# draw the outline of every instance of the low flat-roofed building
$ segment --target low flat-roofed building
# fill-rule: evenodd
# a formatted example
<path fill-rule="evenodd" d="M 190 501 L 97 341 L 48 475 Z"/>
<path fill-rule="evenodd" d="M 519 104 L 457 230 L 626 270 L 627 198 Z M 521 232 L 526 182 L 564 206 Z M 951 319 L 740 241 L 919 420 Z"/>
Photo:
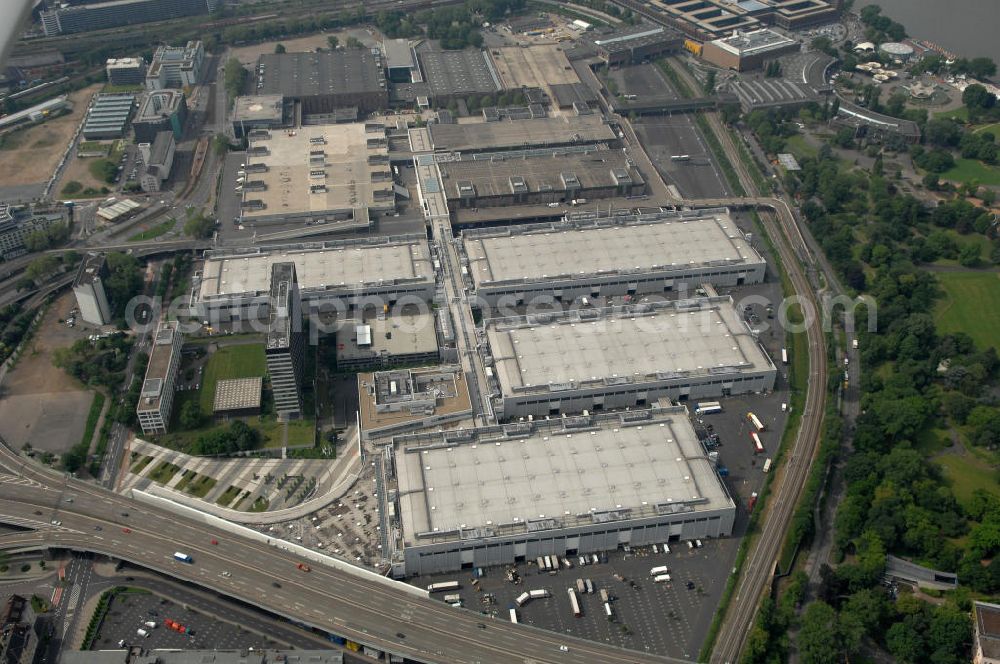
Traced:
<path fill-rule="evenodd" d="M 244 378 L 220 380 L 216 383 L 213 405 L 213 413 L 218 416 L 230 416 L 260 413 L 263 376 Z"/>
<path fill-rule="evenodd" d="M 395 575 L 414 575 L 523 562 L 545 554 L 564 556 L 617 549 L 622 544 L 637 546 L 681 540 L 731 535 L 736 507 L 703 449 L 683 407 L 657 408 L 649 410 L 554 419 L 454 431 L 394 437 L 390 463 L 384 464 L 388 490 L 380 493 L 383 510 L 390 514 L 390 530 L 399 536 L 390 541 L 390 555 Z"/>
<path fill-rule="evenodd" d="M 468 386 L 463 369 L 455 364 L 407 369 L 397 369 L 358 374 L 359 409 L 361 435 L 364 440 L 382 439 L 405 432 L 435 427 L 472 417 L 472 406 Z"/>
<path fill-rule="evenodd" d="M 238 138 L 242 138 L 255 129 L 275 129 L 281 127 L 285 124 L 284 97 L 279 94 L 243 96 L 235 98 L 231 119 L 234 135 Z"/>
<path fill-rule="evenodd" d="M 369 299 L 377 299 L 391 304 L 404 297 L 428 300 L 433 296 L 435 277 L 429 247 L 423 235 L 391 237 L 262 248 L 213 251 L 207 252 L 197 293 L 196 308 L 202 318 L 218 320 L 266 318 L 268 297 L 271 285 L 271 266 L 275 263 L 291 261 L 295 263 L 298 287 L 304 307 L 318 308 L 336 301 L 348 306 L 362 304 Z"/>
<path fill-rule="evenodd" d="M 504 303 L 517 306 L 541 295 L 567 302 L 583 297 L 601 297 L 692 290 L 704 282 L 723 287 L 763 282 L 767 261 L 755 250 L 725 208 L 608 217 L 571 213 L 562 222 L 464 230 L 461 243 L 468 263 L 468 271 L 477 295 L 491 304 Z"/>
<path fill-rule="evenodd" d="M 425 364 L 437 362 L 439 358 L 439 345 L 437 337 L 435 315 L 431 313 L 403 313 L 366 319 L 348 319 L 342 322 L 336 334 L 337 348 L 336 358 L 338 370 L 351 370 L 407 364 Z"/>
<path fill-rule="evenodd" d="M 413 78 L 413 73 L 417 66 L 415 55 L 408 39 L 401 38 L 397 39 L 384 39 L 382 48 L 385 59 L 385 66 L 390 81 L 411 82 Z"/>
<path fill-rule="evenodd" d="M 384 109 L 388 101 L 388 89 L 381 56 L 377 49 L 359 48 L 344 48 L 330 51 L 299 53 L 265 54 L 259 56 L 256 68 L 256 93 L 262 95 L 281 95 L 299 102 L 303 116 L 332 113 L 338 108 L 355 107 L 366 113 Z"/>
<path fill-rule="evenodd" d="M 96 94 L 87 113 L 82 131 L 84 138 L 88 140 L 109 140 L 123 137 L 135 106 L 136 98 L 133 94 Z"/>
<path fill-rule="evenodd" d="M 501 83 L 494 66 L 487 52 L 475 49 L 447 50 L 431 48 L 417 50 L 417 57 L 432 100 L 437 105 L 446 105 L 449 100 L 466 97 L 470 95 L 493 95 L 501 89 Z"/>
<path fill-rule="evenodd" d="M 664 396 L 675 401 L 772 390 L 777 370 L 726 296 L 635 305 L 627 308 L 576 310 L 555 314 L 514 317 L 486 320 L 485 328 L 488 345 L 480 350 L 498 396 L 494 397 L 494 410 L 499 418 L 536 417 L 600 410 L 642 407 Z"/>
<path fill-rule="evenodd" d="M 533 147 L 553 147 L 603 142 L 618 146 L 618 137 L 600 114 L 572 117 L 550 117 L 525 120 L 503 120 L 495 122 L 448 124 L 435 124 L 428 127 L 433 147 L 436 151 L 468 152 L 498 152 L 508 150 L 521 150 Z"/>
<path fill-rule="evenodd" d="M 304 126 L 293 131 L 276 131 L 256 130 L 249 133 L 249 147 L 246 154 L 246 176 L 242 188 L 241 222 L 254 224 L 293 223 L 325 223 L 348 220 L 358 227 L 369 227 L 372 214 L 394 210 L 395 195 L 384 124 L 374 123 L 352 123 L 336 125 Z"/>
<path fill-rule="evenodd" d="M 774 31 L 764 28 L 747 32 L 737 32 L 730 36 L 708 42 L 703 46 L 701 55 L 706 61 L 719 67 L 740 71 L 755 69 L 762 67 L 764 63 L 785 54 L 797 52 L 802 48 L 799 42 Z"/>
<path fill-rule="evenodd" d="M 736 31 L 754 30 L 766 25 L 775 25 L 789 31 L 836 20 L 841 2 L 832 0 L 651 0 L 648 9 L 659 14 L 662 19 L 697 40 L 708 41 L 729 35 Z"/>
<path fill-rule="evenodd" d="M 136 410 L 139 423 L 145 435 L 165 434 L 169 425 L 174 396 L 174 385 L 179 366 L 181 355 L 182 338 L 176 321 L 161 322 L 155 333 L 145 376 Z"/>
<path fill-rule="evenodd" d="M 184 47 L 176 46 L 162 45 L 157 48 L 154 54 L 145 78 L 146 88 L 151 91 L 172 87 L 177 88 L 194 86 L 199 82 L 205 55 L 204 44 L 199 40 L 189 41 Z"/>
<path fill-rule="evenodd" d="M 976 601 L 974 605 L 973 615 L 974 619 L 974 651 L 973 664 L 1000 664 L 1000 605 L 986 602 Z"/>
<path fill-rule="evenodd" d="M 635 64 L 678 50 L 683 44 L 683 35 L 673 28 L 643 23 L 605 34 L 590 36 L 599 56 L 609 65 Z"/>
<path fill-rule="evenodd" d="M 457 161 L 441 161 L 438 165 L 450 209 L 488 207 L 505 207 L 515 205 L 561 202 L 567 203 L 575 199 L 621 197 L 646 194 L 646 181 L 628 158 L 620 152 L 594 148 L 590 150 L 568 153 L 565 148 L 534 150 L 521 157 L 519 153 L 511 153 L 510 157 L 485 159 L 463 158 Z"/>

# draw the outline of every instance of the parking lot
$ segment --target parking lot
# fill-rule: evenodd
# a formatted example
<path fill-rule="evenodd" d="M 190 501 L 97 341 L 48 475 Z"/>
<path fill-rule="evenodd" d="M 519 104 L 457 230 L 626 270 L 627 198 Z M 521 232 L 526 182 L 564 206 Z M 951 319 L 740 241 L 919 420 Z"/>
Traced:
<path fill-rule="evenodd" d="M 697 126 L 692 115 L 687 112 L 670 115 L 640 117 L 633 124 L 633 128 L 654 165 L 668 184 L 674 184 L 684 198 L 708 198 L 733 195 L 712 155 L 709 147 Z M 689 158 L 679 162 L 671 158 L 685 154 Z"/>
<path fill-rule="evenodd" d="M 722 591 L 738 545 L 738 539 L 704 540 L 701 548 L 691 549 L 683 542 L 672 544 L 670 553 L 653 553 L 650 547 L 610 552 L 601 563 L 580 566 L 577 557 L 572 560 L 573 568 L 553 572 L 539 571 L 534 562 L 515 566 L 522 580 L 516 585 L 507 581 L 504 570 L 499 568 L 487 569 L 474 587 L 468 571 L 412 579 L 413 584 L 422 587 L 436 581 L 457 580 L 463 585 L 459 592 L 465 609 L 483 612 L 494 619 L 507 621 L 515 598 L 528 590 L 547 589 L 552 597 L 532 600 L 516 610 L 520 622 L 548 630 L 640 651 L 691 659 L 695 658 L 709 627 Z M 594 594 L 578 593 L 583 616 L 574 617 L 567 591 L 579 579 L 591 579 Z M 671 582 L 654 583 L 649 569 L 664 565 L 670 568 Z M 606 589 L 611 597 L 612 619 L 606 616 L 600 596 L 601 589 Z M 443 594 L 433 596 L 443 600 Z"/>
<path fill-rule="evenodd" d="M 126 644 L 136 644 L 151 649 L 235 649 L 277 647 L 277 642 L 234 624 L 223 621 L 152 593 L 120 593 L 113 600 L 93 647 L 99 650 L 117 648 L 120 641 L 124 640 Z M 189 633 L 183 634 L 165 627 L 164 622 L 167 618 L 187 627 Z M 148 632 L 148 637 L 143 637 L 136 632 L 140 628 Z M 144 625 L 145 621 L 156 622 L 155 629 Z"/>

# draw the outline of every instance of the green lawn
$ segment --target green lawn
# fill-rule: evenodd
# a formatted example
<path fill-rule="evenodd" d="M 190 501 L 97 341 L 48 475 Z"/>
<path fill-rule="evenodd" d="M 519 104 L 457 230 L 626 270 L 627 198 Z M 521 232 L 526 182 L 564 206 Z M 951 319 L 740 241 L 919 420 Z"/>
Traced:
<path fill-rule="evenodd" d="M 239 495 L 241 490 L 238 487 L 230 485 L 226 490 L 216 501 L 218 505 L 226 507 Z"/>
<path fill-rule="evenodd" d="M 952 110 L 933 113 L 933 118 L 938 119 L 946 119 L 950 118 L 959 120 L 963 122 L 968 122 L 968 109 L 964 106 Z"/>
<path fill-rule="evenodd" d="M 953 168 L 941 174 L 941 179 L 961 183 L 969 183 L 974 181 L 982 185 L 1000 185 L 1000 167 L 991 166 L 977 160 L 958 158 Z"/>
<path fill-rule="evenodd" d="M 206 366 L 200 393 L 200 404 L 203 413 L 209 414 L 213 412 L 215 389 L 218 380 L 263 376 L 266 372 L 266 364 L 263 346 L 258 344 L 247 344 L 223 347 L 211 355 Z"/>
<path fill-rule="evenodd" d="M 176 220 L 171 218 L 144 231 L 131 235 L 128 239 L 129 242 L 139 242 L 148 241 L 159 237 L 171 231 L 176 224 Z"/>
<path fill-rule="evenodd" d="M 180 469 L 179 467 L 168 462 L 164 461 L 147 476 L 157 483 L 167 485 Z"/>
<path fill-rule="evenodd" d="M 188 493 L 199 498 L 204 498 L 217 483 L 216 479 L 208 476 L 202 475 L 188 486 Z"/>
<path fill-rule="evenodd" d="M 1000 138 L 1000 122 L 991 124 L 979 126 L 973 129 L 973 133 L 978 133 L 986 131 L 993 133 L 995 137 Z"/>
<path fill-rule="evenodd" d="M 131 468 L 131 472 L 135 474 L 140 474 L 148 465 L 153 460 L 153 456 L 144 456 L 143 458 L 138 460 Z"/>
<path fill-rule="evenodd" d="M 793 155 L 798 159 L 802 159 L 814 157 L 818 154 L 818 148 L 808 143 L 804 136 L 799 134 L 786 138 L 785 150 Z"/>
<path fill-rule="evenodd" d="M 957 244 L 960 251 L 963 246 L 970 244 L 977 244 L 980 248 L 980 258 L 984 264 L 988 264 L 992 248 L 992 244 L 989 238 L 984 235 L 976 233 L 972 233 L 964 235 L 952 229 L 944 229 L 944 233 L 951 237 Z M 946 265 L 959 266 L 960 264 L 957 259 L 939 259 L 934 263 L 937 265 Z"/>
<path fill-rule="evenodd" d="M 994 347 L 1000 349 L 1000 273 L 992 272 L 944 272 L 937 275 L 945 295 L 938 304 L 934 313 L 938 328 L 942 333 L 963 332 L 968 333 L 980 348 Z"/>
<path fill-rule="evenodd" d="M 943 473 L 958 501 L 964 507 L 968 506 L 972 499 L 973 492 L 978 489 L 982 489 L 991 493 L 998 494 L 997 471 L 974 457 L 955 454 L 943 454 L 933 460 L 941 467 Z"/>

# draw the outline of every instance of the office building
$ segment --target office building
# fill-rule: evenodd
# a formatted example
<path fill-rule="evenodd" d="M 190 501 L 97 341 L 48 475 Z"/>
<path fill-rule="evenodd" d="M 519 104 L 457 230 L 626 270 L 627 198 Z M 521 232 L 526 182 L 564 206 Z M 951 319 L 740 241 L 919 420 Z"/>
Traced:
<path fill-rule="evenodd" d="M 470 394 L 464 372 L 458 364 L 407 369 L 395 369 L 358 374 L 359 412 L 360 433 L 364 440 L 382 439 L 405 432 L 431 428 L 471 418 L 473 414 Z"/>
<path fill-rule="evenodd" d="M 256 319 L 266 316 L 272 263 L 295 262 L 297 281 L 303 305 L 316 310 L 335 305 L 347 307 L 362 306 L 369 301 L 392 304 L 405 297 L 429 301 L 434 295 L 435 277 L 429 247 L 423 235 L 377 238 L 265 248 L 207 251 L 200 282 L 196 287 L 196 307 L 200 317 L 211 320 Z"/>
<path fill-rule="evenodd" d="M 106 61 L 106 73 L 109 84 L 116 86 L 140 86 L 144 85 L 147 68 L 144 58 L 128 57 L 130 58 L 111 58 Z"/>
<path fill-rule="evenodd" d="M 836 21 L 842 1 L 840 0 L 652 0 L 646 6 L 663 21 L 680 30 L 693 39 L 704 42 L 724 37 L 736 31 L 749 31 L 772 25 L 788 30 L 798 30 L 814 25 Z"/>
<path fill-rule="evenodd" d="M 48 211 L 26 211 L 15 214 L 7 203 L 0 203 L 0 258 L 7 260 L 29 253 L 26 240 L 32 233 L 46 230 L 54 224 L 65 222 L 66 218 L 64 212 Z"/>
<path fill-rule="evenodd" d="M 124 137 L 130 119 L 135 108 L 136 96 L 131 94 L 96 94 L 87 114 L 82 131 L 85 140 L 110 140 Z"/>
<path fill-rule="evenodd" d="M 732 534 L 736 506 L 704 451 L 683 407 L 666 407 L 619 414 L 601 414 L 441 432 L 397 436 L 385 451 L 381 466 L 387 491 L 379 491 L 380 507 L 389 520 L 389 554 L 395 576 L 408 576 L 490 566 L 522 564 L 544 554 L 565 557 L 615 550 L 623 545 L 642 546 Z"/>
<path fill-rule="evenodd" d="M 402 313 L 391 316 L 379 316 L 369 319 L 362 318 L 345 321 L 337 332 L 337 366 L 339 370 L 357 370 L 375 367 L 383 368 L 395 365 L 436 363 L 439 358 L 439 347 L 436 331 L 436 321 L 433 313 Z"/>
<path fill-rule="evenodd" d="M 704 60 L 719 67 L 739 71 L 744 71 L 761 68 L 766 63 L 786 54 L 798 52 L 801 48 L 799 42 L 774 31 L 764 28 L 747 32 L 736 32 L 732 35 L 708 42 L 703 46 L 701 55 Z"/>
<path fill-rule="evenodd" d="M 159 192 L 162 187 L 162 183 L 168 179 L 172 168 L 176 146 L 173 134 L 168 131 L 162 131 L 157 134 L 152 144 L 139 144 L 140 151 L 144 158 L 144 164 L 141 168 L 141 173 L 139 179 L 140 186 L 144 192 L 151 193 Z"/>
<path fill-rule="evenodd" d="M 154 53 L 151 63 L 146 75 L 145 82 L 147 90 L 152 91 L 168 88 L 181 88 L 195 85 L 200 81 L 205 54 L 204 45 L 200 40 L 188 41 L 184 47 L 164 46 L 158 47 Z"/>
<path fill-rule="evenodd" d="M 485 321 L 486 342 L 480 350 L 488 376 L 497 418 L 509 420 L 528 416 L 541 417 L 583 412 L 643 407 L 662 397 L 677 401 L 772 390 L 777 370 L 727 296 L 651 303 L 616 309 L 584 309 L 544 315 L 516 316 Z"/>
<path fill-rule="evenodd" d="M 266 361 L 274 400 L 276 414 L 281 422 L 302 417 L 303 346 L 301 326 L 301 301 L 294 262 L 281 262 L 271 265 L 271 280 L 269 298 L 269 316 L 265 350 Z"/>
<path fill-rule="evenodd" d="M 166 89 L 154 91 L 144 95 L 132 123 L 136 142 L 153 142 L 160 131 L 171 131 L 176 141 L 182 140 L 188 116 L 188 108 L 184 94 L 180 90 Z"/>
<path fill-rule="evenodd" d="M 973 647 L 973 664 L 1000 664 L 1000 605 L 976 600 L 973 605 L 974 642 Z"/>
<path fill-rule="evenodd" d="M 725 208 L 612 216 L 571 213 L 561 222 L 463 230 L 461 247 L 471 283 L 479 297 L 491 304 L 521 305 L 541 296 L 568 303 L 581 298 L 598 298 L 689 290 L 693 292 L 699 285 L 733 286 L 763 282 L 767 261 L 756 251 Z"/>
<path fill-rule="evenodd" d="M 377 49 L 348 48 L 316 53 L 299 53 L 265 54 L 259 57 L 256 68 L 256 95 L 281 95 L 300 104 L 302 116 L 330 114 L 342 108 L 355 107 L 364 113 L 385 109 L 388 99 L 388 87 L 380 54 Z"/>
<path fill-rule="evenodd" d="M 40 12 L 40 21 L 45 35 L 50 36 L 93 31 L 209 13 L 221 4 L 221 0 L 110 0 L 106 2 L 72 5 L 67 2 L 59 3 L 57 8 Z"/>
<path fill-rule="evenodd" d="M 176 321 L 162 321 L 155 333 L 145 376 L 136 410 L 139 422 L 144 435 L 156 435 L 166 433 L 169 425 L 174 396 L 174 385 L 181 358 L 182 337 Z"/>
<path fill-rule="evenodd" d="M 109 325 L 112 321 L 112 313 L 103 284 L 103 280 L 107 275 L 106 261 L 103 254 L 90 254 L 82 262 L 80 268 L 73 284 L 74 293 L 81 318 L 86 322 L 92 325 L 98 326 Z"/>

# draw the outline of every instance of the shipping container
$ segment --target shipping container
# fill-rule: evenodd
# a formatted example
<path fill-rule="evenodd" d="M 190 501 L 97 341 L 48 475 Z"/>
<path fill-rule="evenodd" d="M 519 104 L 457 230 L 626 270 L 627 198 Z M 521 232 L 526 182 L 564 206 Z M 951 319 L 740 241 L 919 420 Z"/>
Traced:
<path fill-rule="evenodd" d="M 440 582 L 431 584 L 427 586 L 427 591 L 430 593 L 457 590 L 461 587 L 458 581 L 447 581 L 445 582 Z"/>
<path fill-rule="evenodd" d="M 537 599 L 546 598 L 551 596 L 547 589 L 536 589 L 529 591 L 529 595 L 531 599 Z"/>
<path fill-rule="evenodd" d="M 585 591 L 585 583 L 583 579 L 576 579 L 576 585 L 577 589 L 580 593 L 584 593 Z"/>
<path fill-rule="evenodd" d="M 765 430 L 765 426 L 754 413 L 750 412 L 747 416 L 748 419 L 759 432 Z"/>
<path fill-rule="evenodd" d="M 529 601 L 530 597 L 529 592 L 524 592 L 515 599 L 515 603 L 519 606 L 522 606 Z"/>
<path fill-rule="evenodd" d="M 589 595 L 594 593 L 594 586 L 591 580 L 589 578 L 585 580 L 586 591 Z"/>
<path fill-rule="evenodd" d="M 607 601 L 603 605 L 605 614 L 608 620 L 613 620 L 613 613 L 610 605 Z"/>
<path fill-rule="evenodd" d="M 579 601 L 575 589 L 569 587 L 568 593 L 572 610 L 575 617 L 581 617 L 582 613 Z"/>
<path fill-rule="evenodd" d="M 763 472 L 766 473 L 771 469 L 772 464 L 772 460 L 773 459 L 770 458 L 766 459 L 763 468 Z"/>
<path fill-rule="evenodd" d="M 600 597 L 602 602 L 606 603 L 610 601 L 610 596 L 606 588 L 602 588 L 599 592 Z"/>
<path fill-rule="evenodd" d="M 509 611 L 510 622 L 516 624 L 518 624 L 518 618 L 516 609 L 512 608 Z"/>
<path fill-rule="evenodd" d="M 695 412 L 696 415 L 702 415 L 718 413 L 722 412 L 722 405 L 718 402 L 701 402 L 697 404 Z"/>
<path fill-rule="evenodd" d="M 762 453 L 765 451 L 764 447 L 759 436 L 756 432 L 751 432 L 750 435 L 754 445 L 754 450 L 755 454 Z"/>

